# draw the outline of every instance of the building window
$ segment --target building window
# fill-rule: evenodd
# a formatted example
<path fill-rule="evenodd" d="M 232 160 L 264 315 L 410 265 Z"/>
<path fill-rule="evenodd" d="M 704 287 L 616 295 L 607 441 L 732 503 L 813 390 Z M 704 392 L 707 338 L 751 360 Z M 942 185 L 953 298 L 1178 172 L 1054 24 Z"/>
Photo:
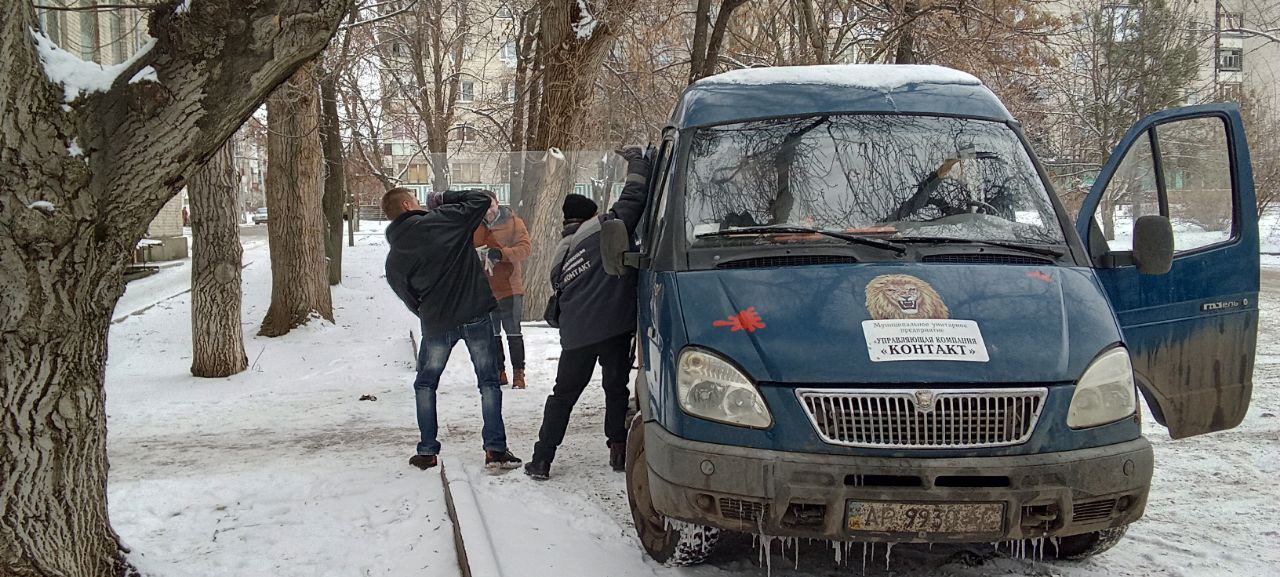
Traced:
<path fill-rule="evenodd" d="M 464 80 L 460 82 L 458 102 L 473 102 L 475 95 L 475 85 L 474 81 Z"/>
<path fill-rule="evenodd" d="M 1232 102 L 1240 102 L 1243 98 L 1244 92 L 1242 83 L 1223 83 L 1218 85 L 1218 99 L 1223 101 Z"/>
<path fill-rule="evenodd" d="M 1141 7 L 1132 5 L 1108 5 L 1103 7 L 1102 14 L 1105 26 L 1110 29 L 1113 42 L 1128 42 L 1137 38 L 1139 26 L 1139 20 L 1141 16 Z"/>
<path fill-rule="evenodd" d="M 461 184 L 479 184 L 481 179 L 480 176 L 480 163 L 472 162 L 455 162 L 450 165 L 451 177 L 454 185 Z"/>
<path fill-rule="evenodd" d="M 1243 18 L 1241 12 L 1232 12 L 1224 11 L 1220 13 L 1220 20 L 1219 24 L 1221 30 L 1237 30 L 1243 28 Z"/>
<path fill-rule="evenodd" d="M 499 55 L 499 58 L 505 62 L 512 63 L 517 59 L 515 42 L 507 42 L 502 45 Z"/>
<path fill-rule="evenodd" d="M 392 156 L 392 145 L 389 143 L 385 143 L 381 145 L 381 154 L 384 156 Z"/>
<path fill-rule="evenodd" d="M 504 81 L 502 84 L 502 92 L 505 97 L 505 102 L 514 102 L 516 94 L 515 89 L 515 83 L 508 81 Z"/>
<path fill-rule="evenodd" d="M 393 56 L 398 57 L 406 57 L 408 54 L 408 45 L 402 42 L 393 42 L 391 46 L 391 52 Z"/>
<path fill-rule="evenodd" d="M 469 142 L 474 142 L 477 138 L 477 133 L 475 128 L 467 124 L 463 124 L 456 127 L 455 130 L 457 136 L 457 140 L 464 143 Z"/>
<path fill-rule="evenodd" d="M 1218 48 L 1218 67 L 1220 71 L 1228 72 L 1233 71 L 1242 71 L 1243 67 L 1243 52 L 1242 48 Z"/>

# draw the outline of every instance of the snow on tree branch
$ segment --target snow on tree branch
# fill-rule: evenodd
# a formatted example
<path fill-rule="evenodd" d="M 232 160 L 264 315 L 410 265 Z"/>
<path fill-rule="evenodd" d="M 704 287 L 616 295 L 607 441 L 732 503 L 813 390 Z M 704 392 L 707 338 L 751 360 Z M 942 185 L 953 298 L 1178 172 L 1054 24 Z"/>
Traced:
<path fill-rule="evenodd" d="M 577 0 L 580 17 L 572 26 L 577 38 L 581 40 L 589 39 L 593 34 L 599 23 L 590 12 L 585 0 Z"/>
<path fill-rule="evenodd" d="M 38 55 L 46 75 L 52 83 L 63 85 L 64 91 L 64 101 L 70 103 L 82 96 L 97 92 L 106 92 L 122 72 L 128 69 L 139 59 L 145 56 L 155 45 L 155 39 L 149 40 L 140 50 L 124 63 L 108 66 L 85 61 L 58 46 L 47 36 L 33 28 L 30 32 L 36 44 Z"/>

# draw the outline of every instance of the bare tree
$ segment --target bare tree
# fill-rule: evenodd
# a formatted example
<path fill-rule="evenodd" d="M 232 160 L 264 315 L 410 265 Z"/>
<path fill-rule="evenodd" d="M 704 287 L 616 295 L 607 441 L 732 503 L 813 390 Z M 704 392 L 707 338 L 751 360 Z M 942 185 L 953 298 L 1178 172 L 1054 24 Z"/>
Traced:
<path fill-rule="evenodd" d="M 241 372 L 247 367 L 241 324 L 241 265 L 242 249 L 239 236 L 239 224 L 242 218 L 235 201 L 238 183 L 232 153 L 233 143 L 229 140 L 211 156 L 206 164 L 195 171 L 187 188 L 190 199 L 192 232 L 193 236 L 191 317 L 193 353 L 191 373 L 199 377 L 224 377 Z"/>
<path fill-rule="evenodd" d="M 268 231 L 272 273 L 272 299 L 259 331 L 262 336 L 280 336 L 318 316 L 333 321 L 332 306 L 324 259 L 324 225 L 322 204 L 324 188 L 324 167 L 320 139 L 320 109 L 315 63 L 308 63 L 298 70 L 290 80 L 276 89 L 267 102 L 268 128 L 267 204 L 271 216 Z"/>
<path fill-rule="evenodd" d="M 583 123 L 591 98 L 597 75 L 616 38 L 616 31 L 636 6 L 636 0 L 623 0 L 609 3 L 606 9 L 598 3 L 585 0 L 541 0 L 539 7 L 541 15 L 537 44 L 541 79 L 541 95 L 536 135 L 529 146 L 529 150 L 577 150 L 583 143 Z M 539 169 L 525 175 L 539 184 L 529 219 L 531 241 L 535 247 L 553 247 L 560 231 L 560 205 L 572 186 L 567 179 L 548 177 L 549 172 Z M 552 264 L 551 250 L 537 250 L 528 262 L 526 270 L 526 318 L 536 317 L 549 295 L 548 275 Z M 575 172 L 571 169 L 554 172 L 569 177 Z"/>
<path fill-rule="evenodd" d="M 4 2 L 0 15 L 0 223 L 0 344 L 0 480 L 0 574 L 115 577 L 128 566 L 120 542 L 109 524 L 106 497 L 107 463 L 103 380 L 110 315 L 123 289 L 122 272 L 150 220 L 181 187 L 190 167 L 207 159 L 280 82 L 325 46 L 349 3 L 343 0 L 262 0 L 251 5 L 231 0 L 201 0 L 180 13 L 170 1 L 151 14 L 149 30 L 156 44 L 122 68 L 110 87 L 80 86 L 69 70 L 42 66 L 41 54 L 53 54 L 55 47 L 41 34 L 31 2 Z"/>

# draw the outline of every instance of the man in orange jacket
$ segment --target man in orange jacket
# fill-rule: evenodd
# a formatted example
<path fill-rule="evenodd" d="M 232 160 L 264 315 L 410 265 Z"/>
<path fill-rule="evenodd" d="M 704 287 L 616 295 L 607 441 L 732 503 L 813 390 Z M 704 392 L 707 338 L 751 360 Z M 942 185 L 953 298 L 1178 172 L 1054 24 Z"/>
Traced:
<path fill-rule="evenodd" d="M 523 285 L 522 264 L 531 254 L 531 245 L 526 225 L 511 209 L 500 205 L 494 192 L 485 191 L 491 198 L 489 210 L 484 220 L 474 233 L 473 243 L 485 261 L 489 284 L 499 306 L 491 315 L 499 361 L 499 383 L 507 386 L 506 360 L 501 341 L 501 332 L 506 331 L 514 378 L 510 382 L 513 389 L 526 389 L 525 374 L 525 351 L 520 322 L 524 292 Z"/>

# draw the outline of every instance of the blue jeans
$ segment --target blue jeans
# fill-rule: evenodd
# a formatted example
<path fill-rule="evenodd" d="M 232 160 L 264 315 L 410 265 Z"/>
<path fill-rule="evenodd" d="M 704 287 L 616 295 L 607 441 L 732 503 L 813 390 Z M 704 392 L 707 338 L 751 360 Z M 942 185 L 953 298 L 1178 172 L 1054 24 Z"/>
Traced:
<path fill-rule="evenodd" d="M 505 451 L 507 447 L 502 412 L 502 395 L 499 383 L 492 326 L 489 316 L 485 316 L 438 334 L 428 334 L 425 328 L 418 358 L 418 370 L 414 385 L 418 425 L 422 437 L 417 447 L 417 454 L 434 455 L 439 453 L 441 445 L 437 439 L 438 429 L 436 405 L 436 390 L 452 349 L 460 339 L 465 342 L 475 369 L 480 391 L 483 423 L 482 436 L 484 450 Z"/>

